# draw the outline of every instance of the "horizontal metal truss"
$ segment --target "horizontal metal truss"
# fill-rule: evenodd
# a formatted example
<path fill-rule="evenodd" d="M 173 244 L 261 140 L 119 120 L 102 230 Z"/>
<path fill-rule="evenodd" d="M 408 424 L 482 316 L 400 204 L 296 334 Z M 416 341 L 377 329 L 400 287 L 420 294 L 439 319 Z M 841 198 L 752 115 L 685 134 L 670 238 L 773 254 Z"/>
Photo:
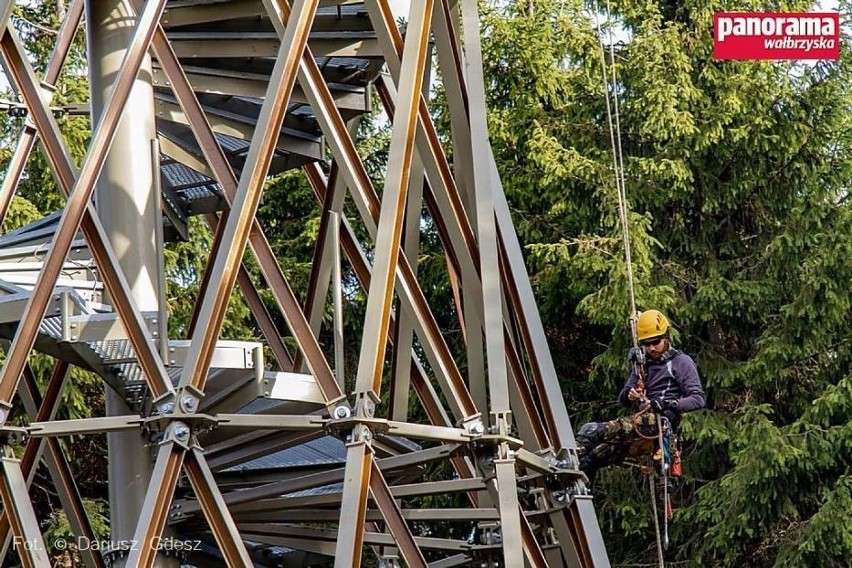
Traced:
<path fill-rule="evenodd" d="M 4 219 L 37 141 L 67 202 L 61 214 L 0 237 L 0 337 L 7 355 L 0 373 L 0 421 L 6 423 L 18 399 L 31 419 L 27 428 L 0 428 L 5 451 L 0 470 L 0 544 L 29 568 L 50 565 L 28 489 L 39 463 L 44 461 L 75 535 L 95 539 L 59 437 L 137 431 L 155 448 L 153 469 L 126 566 L 154 566 L 163 532 L 195 545 L 181 553 L 188 563 L 206 566 L 361 565 L 363 555 L 376 555 L 389 566 L 609 566 L 584 475 L 578 470 L 574 436 L 489 141 L 476 0 L 410 0 L 403 37 L 389 0 L 231 0 L 134 0 L 135 29 L 80 168 L 74 166 L 50 101 L 82 18 L 83 0 L 70 1 L 44 76 L 37 77 L 12 22 L 13 0 L 0 0 L 0 56 L 26 118 L 0 189 L 0 221 Z M 189 239 L 189 217 L 200 214 L 214 235 L 188 338 L 169 341 L 165 311 L 140 313 L 90 197 L 128 104 L 130 89 L 147 54 L 151 54 L 162 218 L 166 239 Z M 299 168 L 315 194 L 321 218 L 305 301 L 294 291 L 257 215 L 268 176 Z M 442 245 L 454 304 L 464 344 L 451 343 L 417 277 L 424 209 Z M 139 414 L 57 421 L 63 386 L 73 366 L 98 373 Z M 374 109 L 375 95 L 392 124 L 385 179 L 372 180 L 356 146 L 359 118 Z M 233 287 L 239 288 L 274 359 L 264 363 L 261 343 L 219 340 Z M 367 304 L 357 352 L 344 355 L 342 277 L 346 269 L 363 292 Z M 430 115 L 431 56 L 436 56 L 450 113 L 451 164 Z M 41 394 L 28 361 L 34 349 L 57 360 L 52 377 Z M 87 549 L 81 556 L 87 567 L 108 566 L 112 554 Z M 331 289 L 332 333 L 321 333 Z M 417 418 L 408 415 L 413 400 L 423 409 Z M 22 459 L 13 458 L 12 445 L 23 444 Z"/>

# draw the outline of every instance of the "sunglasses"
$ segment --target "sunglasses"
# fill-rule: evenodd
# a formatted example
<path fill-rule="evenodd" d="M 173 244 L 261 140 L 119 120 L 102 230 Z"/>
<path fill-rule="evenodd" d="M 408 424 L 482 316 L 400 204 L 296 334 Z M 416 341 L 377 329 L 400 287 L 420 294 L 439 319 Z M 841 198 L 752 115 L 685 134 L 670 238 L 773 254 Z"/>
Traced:
<path fill-rule="evenodd" d="M 660 344 L 665 338 L 663 337 L 657 337 L 659 338 L 651 339 L 646 341 L 640 342 L 640 345 L 644 347 L 645 346 L 656 346 Z"/>

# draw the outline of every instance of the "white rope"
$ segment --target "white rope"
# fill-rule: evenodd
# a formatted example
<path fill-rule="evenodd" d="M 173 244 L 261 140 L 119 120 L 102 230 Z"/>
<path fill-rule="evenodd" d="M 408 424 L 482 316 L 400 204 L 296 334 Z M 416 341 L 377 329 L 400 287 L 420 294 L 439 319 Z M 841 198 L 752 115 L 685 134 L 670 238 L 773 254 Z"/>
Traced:
<path fill-rule="evenodd" d="M 620 110 L 617 91 L 618 85 L 615 67 L 614 42 L 611 25 L 609 29 L 610 59 L 612 64 L 611 73 L 611 87 L 607 71 L 606 56 L 602 41 L 602 32 L 599 16 L 600 10 L 596 0 L 595 5 L 595 20 L 599 41 L 602 76 L 606 94 L 606 103 L 607 117 L 613 156 L 613 171 L 616 183 L 619 216 L 624 244 L 630 312 L 629 320 L 634 348 L 639 348 L 636 333 L 636 322 L 638 315 L 636 307 L 632 258 L 628 225 L 628 218 L 622 140 L 620 129 Z M 611 18 L 610 0 L 607 0 L 607 20 Z M 614 102 L 610 103 L 610 90 Z"/>
<path fill-rule="evenodd" d="M 606 57 L 602 41 L 602 33 L 599 17 L 599 6 L 595 0 L 595 20 L 599 41 L 602 75 L 605 90 L 607 117 L 613 154 L 613 171 L 616 183 L 619 215 L 625 250 L 625 259 L 630 307 L 630 326 L 634 348 L 638 348 L 636 329 L 637 315 L 633 277 L 631 248 L 630 243 L 623 155 L 620 128 L 620 119 L 618 97 L 618 85 L 615 67 L 614 42 L 611 25 L 609 29 L 610 59 L 612 65 L 611 74 L 611 87 L 607 72 Z M 660 527 L 657 507 L 653 471 L 648 477 L 655 531 L 659 566 L 664 568 L 663 546 L 661 540 Z M 658 434 L 660 441 L 661 460 L 665 460 L 662 442 L 662 426 L 658 421 Z M 611 20 L 611 11 L 610 0 L 607 0 L 607 19 Z M 610 89 L 612 93 L 613 103 L 610 103 Z"/>
<path fill-rule="evenodd" d="M 654 474 L 652 473 L 648 475 L 654 523 L 659 566 L 661 568 L 665 568 L 660 532 L 659 522 L 656 501 L 656 495 L 654 481 Z"/>

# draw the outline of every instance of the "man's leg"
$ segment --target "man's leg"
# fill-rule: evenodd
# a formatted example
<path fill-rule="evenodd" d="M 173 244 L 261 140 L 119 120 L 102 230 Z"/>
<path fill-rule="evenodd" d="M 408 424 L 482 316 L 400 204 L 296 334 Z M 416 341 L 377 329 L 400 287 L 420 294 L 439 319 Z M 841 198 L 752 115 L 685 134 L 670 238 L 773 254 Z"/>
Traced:
<path fill-rule="evenodd" d="M 629 418 L 624 417 L 614 420 L 601 423 L 587 423 L 581 428 L 576 437 L 578 445 L 578 455 L 580 459 L 580 468 L 587 476 L 591 485 L 600 467 L 621 463 L 625 457 L 630 436 L 633 431 L 633 425 Z"/>

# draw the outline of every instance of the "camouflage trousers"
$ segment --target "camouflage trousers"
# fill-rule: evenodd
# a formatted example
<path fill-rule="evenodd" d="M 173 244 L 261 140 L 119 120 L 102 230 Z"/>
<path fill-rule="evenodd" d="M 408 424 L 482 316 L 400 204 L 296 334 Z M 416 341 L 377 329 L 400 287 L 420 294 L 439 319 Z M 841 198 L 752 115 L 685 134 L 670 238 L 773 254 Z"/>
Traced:
<path fill-rule="evenodd" d="M 657 445 L 656 436 L 658 430 L 656 414 L 646 413 L 636 417 L 623 417 L 607 422 L 593 422 L 583 425 L 576 437 L 578 455 L 580 459 L 580 468 L 592 482 L 598 470 L 603 467 L 620 464 L 628 457 L 636 457 L 653 453 Z"/>

